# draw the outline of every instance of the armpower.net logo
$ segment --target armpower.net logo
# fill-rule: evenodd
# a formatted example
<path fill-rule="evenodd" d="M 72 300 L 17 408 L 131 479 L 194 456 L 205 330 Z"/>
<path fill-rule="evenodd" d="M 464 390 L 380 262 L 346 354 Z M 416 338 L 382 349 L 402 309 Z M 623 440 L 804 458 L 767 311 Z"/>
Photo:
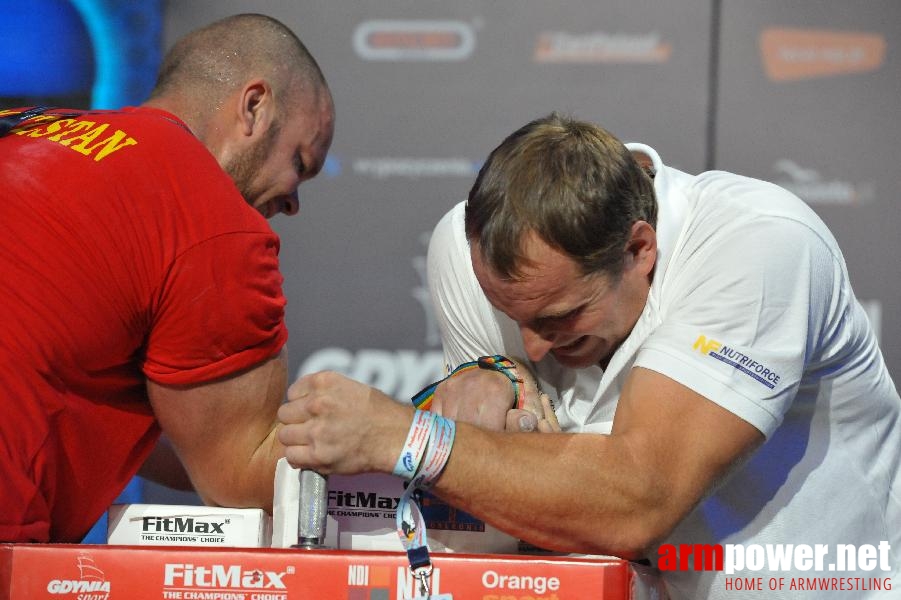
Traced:
<path fill-rule="evenodd" d="M 875 33 L 786 28 L 767 28 L 760 33 L 760 51 L 766 74 L 771 81 L 792 81 L 875 71 L 881 67 L 884 62 L 886 51 L 886 42 L 883 36 Z"/>

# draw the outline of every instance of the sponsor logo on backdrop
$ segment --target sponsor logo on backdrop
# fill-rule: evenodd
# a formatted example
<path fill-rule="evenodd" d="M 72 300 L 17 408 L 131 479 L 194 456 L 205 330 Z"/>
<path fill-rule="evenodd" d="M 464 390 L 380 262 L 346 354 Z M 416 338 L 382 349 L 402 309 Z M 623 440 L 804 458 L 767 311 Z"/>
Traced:
<path fill-rule="evenodd" d="M 413 179 L 436 177 L 461 177 L 470 179 L 476 176 L 482 163 L 461 157 L 439 158 L 385 157 L 363 158 L 355 159 L 352 166 L 353 172 L 358 175 L 384 179 L 398 177 Z"/>
<path fill-rule="evenodd" d="M 792 81 L 875 71 L 885 62 L 886 42 L 884 36 L 874 33 L 774 27 L 764 29 L 760 35 L 760 50 L 766 74 L 772 81 Z"/>
<path fill-rule="evenodd" d="M 51 579 L 47 585 L 47 592 L 55 598 L 71 598 L 79 600 L 108 600 L 110 596 L 111 586 L 104 573 L 96 564 L 92 557 L 85 553 L 77 555 L 76 564 L 79 574 L 78 579 L 68 578 Z"/>
<path fill-rule="evenodd" d="M 535 48 L 533 58 L 537 63 L 661 63 L 669 60 L 672 53 L 672 44 L 662 41 L 658 32 L 638 34 L 595 32 L 582 34 L 555 31 L 540 33 Z"/>
<path fill-rule="evenodd" d="M 353 46 L 358 56 L 366 60 L 395 62 L 414 61 L 457 62 L 469 59 L 475 49 L 475 35 L 473 26 L 465 22 L 449 20 L 369 20 L 358 24 L 353 35 Z"/>
<path fill-rule="evenodd" d="M 394 600 L 401 600 L 420 597 L 418 587 L 418 582 L 414 581 L 409 569 L 405 567 L 396 568 L 396 586 L 392 586 L 392 567 L 360 564 L 350 564 L 348 568 L 348 600 L 357 600 L 372 599 L 389 600 L 392 587 L 395 593 Z M 430 591 L 429 600 L 452 600 L 452 595 L 440 593 L 441 568 L 433 568 L 429 581 Z"/>
<path fill-rule="evenodd" d="M 835 179 L 828 179 L 824 177 L 816 170 L 801 166 L 789 159 L 782 159 L 775 162 L 773 169 L 781 175 L 773 182 L 790 191 L 810 205 L 852 205 L 863 204 L 872 200 L 875 195 L 875 189 L 873 183 L 856 183 Z"/>
<path fill-rule="evenodd" d="M 343 348 L 331 347 L 321 349 L 311 354 L 300 366 L 298 376 L 325 370 L 336 371 L 356 380 L 366 383 L 399 400 L 408 400 L 427 385 L 445 376 L 446 370 L 441 350 L 383 349 L 366 349 L 352 350 Z M 425 323 L 425 343 L 429 348 L 440 344 L 438 326 L 431 308 L 426 281 L 426 255 L 417 255 L 410 260 L 420 282 L 409 292 L 420 305 Z M 427 249 L 430 232 L 420 235 L 420 244 Z"/>

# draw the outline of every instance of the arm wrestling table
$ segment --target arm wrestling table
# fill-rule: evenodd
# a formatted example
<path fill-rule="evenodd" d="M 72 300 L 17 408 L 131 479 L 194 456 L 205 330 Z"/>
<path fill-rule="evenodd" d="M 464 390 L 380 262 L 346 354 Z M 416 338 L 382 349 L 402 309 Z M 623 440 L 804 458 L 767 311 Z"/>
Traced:
<path fill-rule="evenodd" d="M 73 600 L 401 600 L 417 597 L 404 552 L 334 550 L 256 549 L 31 544 L 0 544 L 0 600 L 68 599 Z M 620 559 L 502 555 L 435 554 L 430 600 L 663 600 L 668 596 L 656 571 Z"/>
<path fill-rule="evenodd" d="M 374 520 L 379 523 L 389 516 L 391 544 L 384 549 L 346 547 L 339 544 L 334 520 L 330 547 L 287 547 L 309 536 L 326 543 L 326 523 L 330 507 L 324 478 L 316 485 L 282 459 L 276 470 L 271 539 L 260 547 L 261 524 L 250 517 L 260 510 L 156 505 L 124 505 L 111 512 L 109 545 L 43 544 L 0 544 L 0 600 L 404 600 L 420 598 L 407 555 L 396 538 L 394 503 Z M 541 554 L 509 554 L 495 549 L 494 553 L 432 552 L 428 600 L 667 600 L 667 595 L 657 570 L 616 558 L 552 556 Z M 387 498 L 400 494 L 400 481 L 393 477 L 369 482 Z M 189 530 L 195 533 L 216 530 L 216 535 L 169 534 Z M 193 539 L 193 545 L 164 545 L 178 542 Z M 242 514 L 210 516 L 213 511 Z M 359 490 L 342 494 L 362 498 Z M 332 477 L 336 488 L 347 487 Z M 243 532 L 243 536 L 233 537 L 232 529 Z"/>

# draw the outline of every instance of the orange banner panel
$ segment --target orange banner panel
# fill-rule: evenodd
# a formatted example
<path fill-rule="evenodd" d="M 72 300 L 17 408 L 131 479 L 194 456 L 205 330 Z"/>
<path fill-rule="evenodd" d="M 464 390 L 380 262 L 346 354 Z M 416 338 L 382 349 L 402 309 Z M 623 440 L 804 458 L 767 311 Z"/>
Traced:
<path fill-rule="evenodd" d="M 871 33 L 832 31 L 788 28 L 767 28 L 760 33 L 760 49 L 767 77 L 775 81 L 788 81 L 874 71 L 884 63 L 887 42 L 882 35 Z"/>

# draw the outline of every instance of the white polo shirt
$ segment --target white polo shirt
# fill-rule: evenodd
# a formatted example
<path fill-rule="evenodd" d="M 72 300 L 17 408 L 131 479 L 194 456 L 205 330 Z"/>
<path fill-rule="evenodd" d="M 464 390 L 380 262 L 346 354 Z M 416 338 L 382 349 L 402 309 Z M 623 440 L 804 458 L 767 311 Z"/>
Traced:
<path fill-rule="evenodd" d="M 553 398 L 561 427 L 570 432 L 609 433 L 624 380 L 634 365 L 655 370 L 685 385 L 755 426 L 768 438 L 765 444 L 675 529 L 666 544 L 825 545 L 824 572 L 766 565 L 758 572 L 668 571 L 663 574 L 674 598 L 789 598 L 812 593 L 810 597 L 885 598 L 886 591 L 872 590 L 875 578 L 901 590 L 898 571 L 901 553 L 901 400 L 887 371 L 867 317 L 853 293 L 841 252 L 824 223 L 796 196 L 773 184 L 716 170 L 695 176 L 664 166 L 653 148 L 629 143 L 630 150 L 648 155 L 653 160 L 658 204 L 658 258 L 647 304 L 635 327 L 603 371 L 598 367 L 576 370 L 561 367 L 550 355 L 532 366 L 545 390 Z M 446 361 L 451 368 L 476 356 L 497 353 L 523 358 L 525 353 L 516 323 L 489 305 L 473 273 L 463 223 L 465 203 L 458 204 L 439 222 L 431 239 L 428 261 L 430 293 L 441 330 Z M 890 570 L 827 571 L 841 544 L 876 545 L 887 540 Z M 784 578 L 784 590 L 736 591 L 729 578 Z M 833 591 L 804 592 L 788 589 L 791 581 L 833 586 Z"/>

